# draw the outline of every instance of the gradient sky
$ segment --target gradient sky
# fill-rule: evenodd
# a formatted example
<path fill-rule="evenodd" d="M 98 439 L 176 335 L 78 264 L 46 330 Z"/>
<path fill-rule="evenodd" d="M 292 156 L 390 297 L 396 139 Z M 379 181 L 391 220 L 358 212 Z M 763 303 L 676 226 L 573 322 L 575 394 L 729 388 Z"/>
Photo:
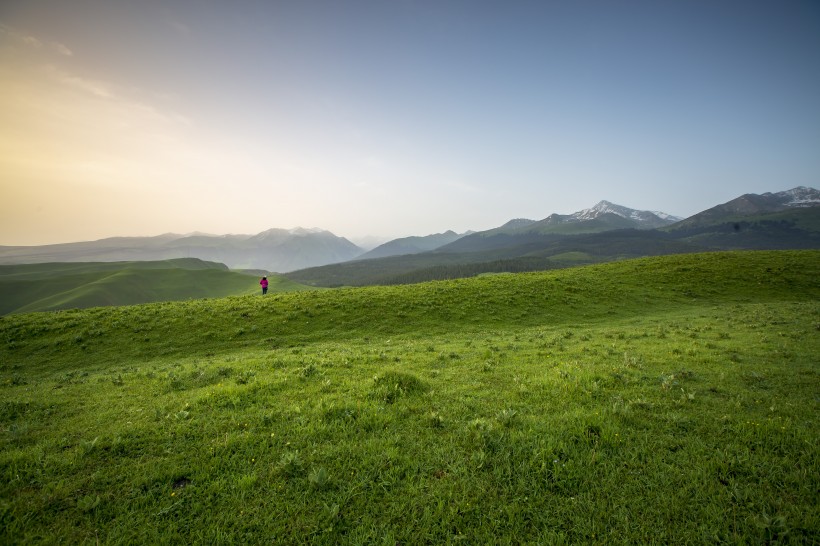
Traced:
<path fill-rule="evenodd" d="M 746 193 L 776 192 L 800 185 L 817 187 L 820 176 L 820 2 L 780 0 L 626 1 L 613 0 L 519 1 L 382 0 L 378 1 L 4 0 L 0 5 L 0 245 L 29 245 L 170 232 L 256 233 L 269 228 L 320 227 L 355 241 L 368 234 L 387 238 L 493 228 L 517 216 L 539 220 L 553 213 L 569 214 L 605 199 L 634 208 L 687 216 Z"/>

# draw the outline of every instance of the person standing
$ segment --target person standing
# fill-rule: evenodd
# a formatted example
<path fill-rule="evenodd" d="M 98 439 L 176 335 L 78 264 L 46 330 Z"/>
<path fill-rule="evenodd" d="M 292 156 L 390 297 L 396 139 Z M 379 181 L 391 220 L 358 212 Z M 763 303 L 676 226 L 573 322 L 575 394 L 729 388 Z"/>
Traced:
<path fill-rule="evenodd" d="M 262 293 L 264 296 L 267 292 L 268 288 L 268 281 L 266 276 L 263 276 L 259 284 L 261 285 L 262 289 Z"/>

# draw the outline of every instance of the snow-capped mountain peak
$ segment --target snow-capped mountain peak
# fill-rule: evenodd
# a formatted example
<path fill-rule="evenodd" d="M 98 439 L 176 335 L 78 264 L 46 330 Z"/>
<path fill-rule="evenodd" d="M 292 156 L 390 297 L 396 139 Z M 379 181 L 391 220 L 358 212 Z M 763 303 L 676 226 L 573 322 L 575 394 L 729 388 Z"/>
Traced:
<path fill-rule="evenodd" d="M 288 233 L 292 235 L 304 235 L 325 233 L 327 231 L 318 227 L 310 228 L 296 227 L 289 230 L 288 229 Z"/>
<path fill-rule="evenodd" d="M 801 186 L 775 193 L 768 192 L 763 194 L 746 194 L 721 205 L 714 207 L 694 217 L 713 211 L 724 212 L 728 211 L 738 214 L 748 214 L 764 212 L 772 212 L 794 208 L 814 207 L 820 205 L 820 191 L 813 188 Z"/>
<path fill-rule="evenodd" d="M 608 201 L 604 200 L 590 208 L 585 209 L 570 215 L 570 221 L 584 221 L 596 219 L 605 214 L 613 214 L 636 222 L 640 224 L 661 224 L 672 223 L 681 219 L 677 217 L 663 212 L 642 211 L 618 205 Z"/>
<path fill-rule="evenodd" d="M 799 186 L 792 189 L 774 194 L 774 196 L 780 197 L 785 206 L 793 207 L 814 206 L 820 203 L 820 192 L 817 190 L 803 186 Z M 764 196 L 771 195 L 773 194 L 764 194 Z"/>

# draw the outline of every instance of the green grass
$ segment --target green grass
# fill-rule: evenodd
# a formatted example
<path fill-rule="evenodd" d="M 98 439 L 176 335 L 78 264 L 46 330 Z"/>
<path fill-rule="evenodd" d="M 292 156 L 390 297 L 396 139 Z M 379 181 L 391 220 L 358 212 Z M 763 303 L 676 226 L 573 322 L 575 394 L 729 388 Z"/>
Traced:
<path fill-rule="evenodd" d="M 594 543 L 816 543 L 820 537 L 818 439 L 820 251 L 705 254 L 646 259 L 544 273 L 500 275 L 418 285 L 240 297 L 9 316 L 0 319 L 0 531 L 2 542 L 415 544 Z"/>
<path fill-rule="evenodd" d="M 46 264 L 0 265 L 0 314 L 18 313 L 104 306 L 114 306 L 163 301 L 174 301 L 196 298 L 250 294 L 259 293 L 258 277 L 230 271 L 222 264 L 189 258 L 162 261 L 142 262 L 50 263 Z M 308 289 L 280 276 L 272 276 L 269 292 L 285 292 Z"/>
<path fill-rule="evenodd" d="M 554 262 L 564 264 L 564 263 L 571 264 L 593 263 L 595 260 L 592 256 L 584 252 L 573 251 L 571 252 L 566 252 L 550 256 L 549 259 Z"/>

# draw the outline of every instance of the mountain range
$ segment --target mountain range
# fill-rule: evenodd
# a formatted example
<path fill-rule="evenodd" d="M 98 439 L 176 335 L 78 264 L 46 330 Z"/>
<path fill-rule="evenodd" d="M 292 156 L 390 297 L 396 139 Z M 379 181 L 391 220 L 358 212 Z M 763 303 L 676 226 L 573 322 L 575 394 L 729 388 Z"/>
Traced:
<path fill-rule="evenodd" d="M 157 261 L 179 258 L 196 258 L 206 261 L 223 263 L 232 269 L 254 269 L 268 271 L 288 271 L 346 261 L 361 255 L 363 251 L 345 238 L 339 237 L 326 230 L 296 228 L 292 229 L 270 229 L 255 235 L 220 235 L 190 234 L 186 235 L 166 234 L 153 237 L 120 237 L 103 239 L 98 241 L 70 243 L 36 246 L 0 246 L 0 264 L 63 262 Z"/>
<path fill-rule="evenodd" d="M 820 192 L 814 188 L 798 187 L 788 191 L 758 195 L 747 194 L 684 219 L 656 212 L 638 211 L 603 201 L 591 208 L 569 215 L 552 215 L 542 220 L 515 219 L 497 228 L 470 234 L 430 251 L 368 260 L 357 260 L 287 273 L 288 278 L 300 283 L 317 286 L 393 284 L 462 277 L 485 273 L 514 272 L 556 268 L 646 256 L 723 250 L 820 248 Z"/>
<path fill-rule="evenodd" d="M 813 188 L 799 187 L 779 193 L 747 194 L 684 219 L 657 211 L 640 211 L 605 201 L 570 215 L 552 214 L 541 220 L 515 219 L 488 231 L 460 233 L 450 232 L 391 240 L 367 252 L 346 239 L 322 229 L 271 229 L 255 235 L 166 234 L 153 237 L 117 237 L 96 241 L 34 246 L 0 246 L 0 264 L 79 262 L 145 261 L 191 258 L 226 264 L 229 268 L 285 272 L 295 281 L 318 286 L 404 282 L 469 275 L 484 272 L 513 271 L 558 267 L 639 256 L 712 250 L 756 248 L 820 248 L 820 192 Z"/>
<path fill-rule="evenodd" d="M 510 234 L 515 234 L 531 232 L 545 233 L 589 233 L 605 231 L 612 229 L 650 229 L 662 227 L 683 219 L 661 212 L 641 211 L 614 204 L 608 201 L 601 201 L 593 207 L 567 215 L 553 214 L 542 220 L 538 221 L 526 219 L 514 219 L 500 227 L 482 232 L 484 237 L 501 233 Z"/>
<path fill-rule="evenodd" d="M 430 251 L 455 241 L 471 232 L 463 234 L 458 234 L 448 229 L 447 232 L 425 236 L 414 236 L 396 239 L 387 242 L 357 257 L 358 260 L 380 258 L 399 255 L 415 254 Z"/>

